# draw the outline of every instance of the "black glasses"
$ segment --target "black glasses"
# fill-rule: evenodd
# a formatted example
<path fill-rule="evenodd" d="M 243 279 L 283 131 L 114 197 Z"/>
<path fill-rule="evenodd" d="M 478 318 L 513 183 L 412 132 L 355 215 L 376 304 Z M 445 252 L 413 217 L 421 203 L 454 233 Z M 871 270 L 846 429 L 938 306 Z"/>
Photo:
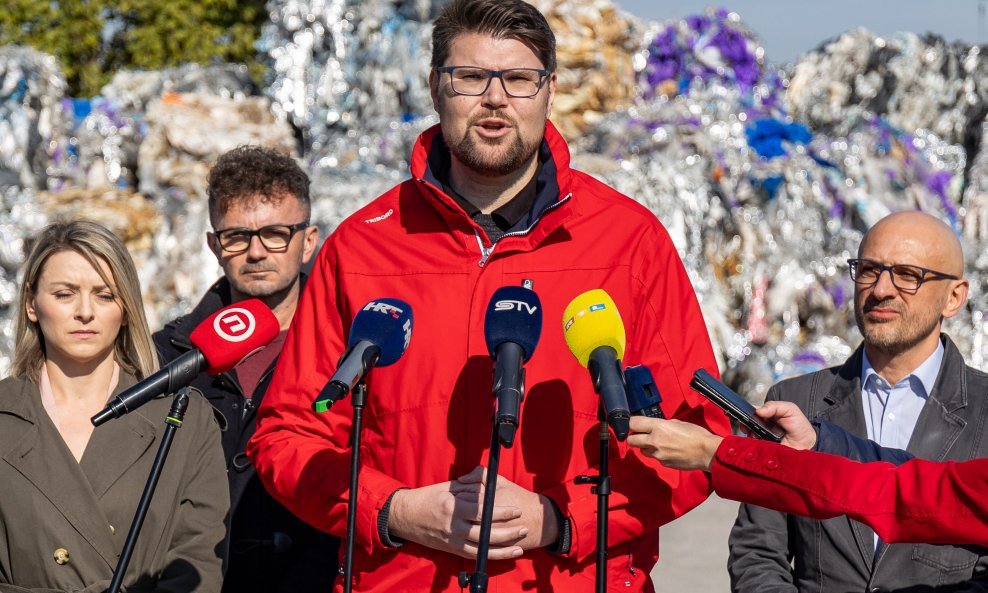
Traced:
<path fill-rule="evenodd" d="M 235 228 L 219 230 L 213 232 L 220 246 L 224 251 L 235 254 L 247 251 L 254 236 L 258 237 L 262 245 L 269 251 L 281 251 L 287 248 L 296 232 L 303 230 L 309 226 L 309 222 L 305 221 L 292 225 L 270 225 L 254 230 L 243 228 Z"/>
<path fill-rule="evenodd" d="M 900 290 L 911 293 L 915 293 L 925 281 L 939 279 L 959 280 L 956 276 L 912 265 L 901 264 L 885 265 L 879 262 L 867 259 L 848 259 L 850 277 L 855 283 L 864 286 L 870 286 L 876 284 L 883 272 L 888 271 L 893 285 Z"/>
<path fill-rule="evenodd" d="M 550 75 L 550 71 L 542 69 L 524 68 L 515 68 L 503 70 L 493 70 L 471 66 L 449 66 L 435 68 L 439 73 L 448 73 L 450 77 L 452 90 L 457 94 L 471 96 L 479 96 L 487 92 L 493 78 L 499 78 L 505 91 L 508 96 L 519 98 L 526 98 L 535 96 L 540 90 L 546 79 Z"/>

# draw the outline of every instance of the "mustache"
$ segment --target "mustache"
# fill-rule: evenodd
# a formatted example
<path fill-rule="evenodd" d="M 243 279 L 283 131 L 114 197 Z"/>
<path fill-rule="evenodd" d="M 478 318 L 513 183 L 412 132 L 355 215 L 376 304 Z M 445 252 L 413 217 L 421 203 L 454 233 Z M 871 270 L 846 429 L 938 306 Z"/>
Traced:
<path fill-rule="evenodd" d="M 894 297 L 882 299 L 877 299 L 873 296 L 869 296 L 863 304 L 862 307 L 863 312 L 867 313 L 876 308 L 890 309 L 902 313 L 902 305 L 896 301 Z"/>
<path fill-rule="evenodd" d="M 247 263 L 241 266 L 238 273 L 244 274 L 260 272 L 278 271 L 278 266 L 270 263 L 258 262 L 260 263 Z"/>
<path fill-rule="evenodd" d="M 501 110 L 490 110 L 472 117 L 470 119 L 468 123 L 471 126 L 478 124 L 481 121 L 488 118 L 504 120 L 514 127 L 516 124 L 515 120 Z"/>

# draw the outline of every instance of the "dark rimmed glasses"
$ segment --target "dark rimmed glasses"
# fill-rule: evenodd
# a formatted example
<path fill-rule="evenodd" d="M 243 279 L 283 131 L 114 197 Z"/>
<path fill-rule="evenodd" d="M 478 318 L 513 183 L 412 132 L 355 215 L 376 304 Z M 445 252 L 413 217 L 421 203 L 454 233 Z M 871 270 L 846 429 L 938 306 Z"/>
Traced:
<path fill-rule="evenodd" d="M 900 290 L 910 293 L 916 292 L 925 281 L 938 279 L 959 280 L 957 276 L 912 265 L 902 264 L 885 265 L 877 261 L 866 259 L 848 259 L 850 278 L 857 284 L 864 286 L 871 286 L 877 283 L 882 273 L 888 271 L 893 285 Z"/>
<path fill-rule="evenodd" d="M 506 93 L 509 97 L 524 98 L 529 98 L 537 95 L 551 71 L 543 69 L 523 68 L 516 68 L 501 70 L 494 70 L 471 66 L 446 66 L 436 68 L 437 72 L 450 74 L 452 92 L 462 95 L 471 96 L 478 96 L 486 93 L 493 78 L 499 78 Z"/>
<path fill-rule="evenodd" d="M 252 237 L 257 236 L 263 246 L 270 251 L 283 251 L 288 247 L 295 233 L 306 229 L 309 225 L 308 220 L 292 225 L 286 225 L 278 224 L 265 226 L 255 230 L 244 228 L 235 228 L 216 230 L 214 234 L 221 248 L 226 252 L 236 254 L 248 251 Z"/>

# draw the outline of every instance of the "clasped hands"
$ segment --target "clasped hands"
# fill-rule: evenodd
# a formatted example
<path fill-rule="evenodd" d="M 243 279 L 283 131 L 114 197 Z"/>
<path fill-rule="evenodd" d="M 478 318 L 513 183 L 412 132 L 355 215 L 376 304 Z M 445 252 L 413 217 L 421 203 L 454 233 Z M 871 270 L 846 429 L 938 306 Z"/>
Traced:
<path fill-rule="evenodd" d="M 398 490 L 393 496 L 388 521 L 389 535 L 466 558 L 476 558 L 479 544 L 484 491 L 487 486 L 486 468 L 478 465 L 474 470 L 454 480 L 419 488 Z M 526 550 L 552 545 L 558 538 L 558 526 L 551 501 L 545 496 L 527 490 L 499 475 L 497 479 L 488 560 L 518 559 Z"/>

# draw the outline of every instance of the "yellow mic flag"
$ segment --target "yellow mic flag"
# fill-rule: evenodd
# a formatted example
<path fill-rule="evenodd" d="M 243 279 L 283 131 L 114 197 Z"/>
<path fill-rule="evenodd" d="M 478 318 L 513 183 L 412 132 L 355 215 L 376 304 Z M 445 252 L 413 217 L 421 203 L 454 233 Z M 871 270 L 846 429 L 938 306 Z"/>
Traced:
<path fill-rule="evenodd" d="M 613 299 L 604 290 L 594 289 L 581 294 L 571 301 L 564 311 L 562 322 L 565 340 L 569 349 L 583 367 L 587 367 L 590 355 L 598 347 L 609 346 L 616 351 L 618 360 L 623 358 L 626 344 L 625 328 Z"/>

